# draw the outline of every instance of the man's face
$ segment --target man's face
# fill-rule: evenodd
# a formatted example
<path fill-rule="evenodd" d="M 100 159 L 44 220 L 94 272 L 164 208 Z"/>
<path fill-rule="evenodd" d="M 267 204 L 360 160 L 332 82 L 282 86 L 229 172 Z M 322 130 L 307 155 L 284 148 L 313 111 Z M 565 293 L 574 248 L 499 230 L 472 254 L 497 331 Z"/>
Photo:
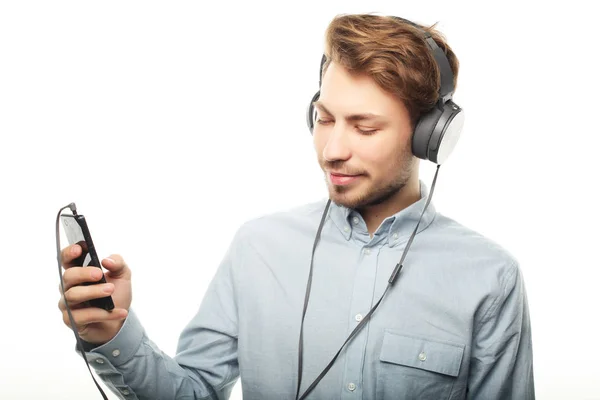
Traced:
<path fill-rule="evenodd" d="M 359 209 L 383 203 L 398 193 L 406 184 L 411 175 L 416 159 L 411 153 L 410 140 L 412 132 L 408 111 L 401 101 L 384 91 L 367 75 L 350 75 L 346 68 L 331 62 L 323 78 L 320 97 L 316 104 L 317 116 L 313 136 L 319 163 L 324 172 L 330 196 L 333 202 L 351 208 Z"/>

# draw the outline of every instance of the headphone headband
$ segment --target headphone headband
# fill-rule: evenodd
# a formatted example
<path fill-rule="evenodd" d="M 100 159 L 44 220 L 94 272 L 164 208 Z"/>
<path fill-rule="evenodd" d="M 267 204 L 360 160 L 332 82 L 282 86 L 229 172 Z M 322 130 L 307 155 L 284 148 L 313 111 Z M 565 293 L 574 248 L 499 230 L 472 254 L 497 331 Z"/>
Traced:
<path fill-rule="evenodd" d="M 443 100 L 445 102 L 451 98 L 454 90 L 454 75 L 448 60 L 444 52 L 437 44 L 429 32 L 423 29 L 422 27 L 411 21 L 397 16 L 390 17 L 399 21 L 404 22 L 416 28 L 423 33 L 425 40 L 433 55 L 439 68 L 440 74 L 440 84 L 439 95 Z"/>
<path fill-rule="evenodd" d="M 437 44 L 429 32 L 425 31 L 422 27 L 411 21 L 397 16 L 391 16 L 391 18 L 404 22 L 418 29 L 423 33 L 425 40 L 433 55 L 438 66 L 440 74 L 440 83 L 439 96 L 445 102 L 451 98 L 454 91 L 454 75 L 448 60 L 444 52 Z M 319 88 L 321 88 L 323 68 L 326 62 L 327 58 L 325 54 L 323 54 L 320 67 L 319 82 Z"/>

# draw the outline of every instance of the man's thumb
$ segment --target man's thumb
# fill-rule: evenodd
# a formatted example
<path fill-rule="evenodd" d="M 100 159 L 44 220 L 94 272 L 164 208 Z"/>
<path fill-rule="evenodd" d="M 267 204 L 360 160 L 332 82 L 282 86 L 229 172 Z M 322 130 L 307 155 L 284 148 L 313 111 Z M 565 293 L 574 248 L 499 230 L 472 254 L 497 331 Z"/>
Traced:
<path fill-rule="evenodd" d="M 113 254 L 108 257 L 103 259 L 101 263 L 103 267 L 110 271 L 111 278 L 116 278 L 123 274 L 128 270 L 127 265 L 124 260 L 119 254 Z"/>

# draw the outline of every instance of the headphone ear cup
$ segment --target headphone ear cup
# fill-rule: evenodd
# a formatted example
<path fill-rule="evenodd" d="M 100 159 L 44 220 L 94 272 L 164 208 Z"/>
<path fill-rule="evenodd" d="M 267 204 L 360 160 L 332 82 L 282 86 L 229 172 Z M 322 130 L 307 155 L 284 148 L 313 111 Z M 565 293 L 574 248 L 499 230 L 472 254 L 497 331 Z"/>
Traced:
<path fill-rule="evenodd" d="M 454 148 L 462 131 L 464 120 L 464 114 L 461 108 L 452 101 L 448 101 L 443 105 L 442 109 L 436 107 L 421 117 L 413 133 L 412 148 L 413 153 L 416 157 L 439 164 L 445 162 Z"/>
<path fill-rule="evenodd" d="M 445 162 L 453 150 L 461 134 L 464 122 L 464 113 L 460 107 L 451 101 L 444 105 L 444 111 L 437 124 L 432 136 L 429 147 L 429 158 L 433 160 L 438 164 Z"/>
<path fill-rule="evenodd" d="M 315 120 L 315 112 L 314 108 L 313 103 L 318 100 L 320 95 L 320 91 L 317 91 L 317 92 L 313 97 L 308 106 L 307 111 L 306 117 L 307 125 L 312 136 Z"/>
<path fill-rule="evenodd" d="M 414 156 L 424 160 L 433 161 L 429 159 L 429 145 L 432 134 L 442 114 L 442 110 L 437 107 L 435 107 L 425 114 L 422 115 L 418 121 L 414 130 L 412 140 L 412 152 Z"/>

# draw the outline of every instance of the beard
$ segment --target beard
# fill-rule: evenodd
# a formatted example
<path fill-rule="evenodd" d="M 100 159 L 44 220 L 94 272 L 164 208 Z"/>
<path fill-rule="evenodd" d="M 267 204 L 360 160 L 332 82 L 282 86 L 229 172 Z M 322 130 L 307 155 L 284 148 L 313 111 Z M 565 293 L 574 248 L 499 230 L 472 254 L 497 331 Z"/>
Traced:
<path fill-rule="evenodd" d="M 337 205 L 352 209 L 359 210 L 384 203 L 402 191 L 408 182 L 412 174 L 413 168 L 413 156 L 411 152 L 404 152 L 401 158 L 395 161 L 394 164 L 390 169 L 390 173 L 378 182 L 373 182 L 369 174 L 365 172 L 348 172 L 348 174 L 361 174 L 356 188 L 352 183 L 348 186 L 339 186 L 330 184 L 325 173 L 325 180 L 328 188 L 330 199 Z M 341 162 L 321 162 L 322 167 L 337 170 L 348 171 Z M 389 179 L 384 179 L 392 175 Z"/>

